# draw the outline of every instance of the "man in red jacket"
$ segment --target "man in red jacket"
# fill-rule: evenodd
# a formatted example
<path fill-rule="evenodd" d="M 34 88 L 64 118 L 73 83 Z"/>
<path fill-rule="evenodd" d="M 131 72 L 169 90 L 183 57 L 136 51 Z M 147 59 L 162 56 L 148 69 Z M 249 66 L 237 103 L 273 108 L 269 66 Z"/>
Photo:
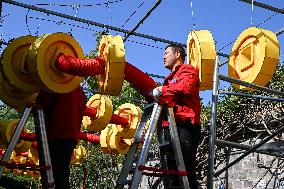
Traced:
<path fill-rule="evenodd" d="M 70 187 L 69 179 L 70 173 L 70 163 L 72 154 L 75 147 L 78 141 L 81 124 L 85 108 L 86 101 L 86 97 L 80 86 L 74 90 L 68 93 L 48 93 L 41 91 L 38 96 L 36 103 L 43 107 L 45 122 L 47 136 L 50 154 L 53 173 L 55 185 L 55 189 L 69 189 Z"/>
<path fill-rule="evenodd" d="M 153 91 L 153 97 L 161 104 L 167 104 L 173 107 L 177 126 L 178 133 L 186 169 L 188 173 L 189 184 L 191 189 L 198 189 L 198 183 L 196 177 L 196 158 L 197 148 L 199 143 L 201 130 L 200 125 L 200 111 L 199 82 L 199 78 L 197 70 L 192 66 L 188 64 L 184 64 L 185 58 L 185 51 L 183 47 L 176 45 L 170 45 L 165 48 L 163 60 L 164 59 L 164 66 L 172 72 L 165 78 L 163 86 L 156 87 Z M 177 170 L 176 164 L 173 151 L 171 150 L 166 153 L 167 159 L 168 169 Z M 168 122 L 161 120 L 163 121 L 164 137 L 170 140 Z M 180 185 L 179 176 L 173 175 L 170 177 L 172 185 Z"/>

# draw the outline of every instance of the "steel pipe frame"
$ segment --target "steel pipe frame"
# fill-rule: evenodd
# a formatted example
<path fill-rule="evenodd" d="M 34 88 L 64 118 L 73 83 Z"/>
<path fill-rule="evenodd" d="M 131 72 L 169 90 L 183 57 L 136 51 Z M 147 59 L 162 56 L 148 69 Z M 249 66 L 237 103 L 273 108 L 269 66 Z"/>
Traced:
<path fill-rule="evenodd" d="M 236 143 L 222 140 L 216 139 L 216 145 L 222 147 L 226 147 L 235 148 L 243 150 L 247 150 L 246 151 L 250 149 L 251 147 L 252 149 L 252 146 Z M 272 151 L 272 153 L 262 149 L 258 149 L 260 150 L 255 150 L 256 153 L 267 154 L 265 155 L 270 155 L 283 158 L 284 156 L 278 155 L 280 154 L 274 153 Z M 243 152 L 237 152 L 240 153 L 245 153 Z M 231 153 L 230 154 L 231 156 Z"/>
<path fill-rule="evenodd" d="M 218 77 L 220 78 L 218 79 L 229 82 L 236 84 L 237 84 L 248 87 L 264 91 L 270 93 L 282 96 L 284 96 L 284 92 L 279 91 L 270 89 L 266 87 L 264 87 L 254 84 L 239 80 L 231 77 L 225 76 L 220 74 Z"/>
<path fill-rule="evenodd" d="M 284 10 L 282 9 L 277 8 L 263 3 L 255 1 L 253 1 L 253 5 L 258 7 L 266 9 L 277 13 L 284 14 Z M 245 3 L 247 3 L 252 4 L 252 0 L 238 0 Z"/>
<path fill-rule="evenodd" d="M 253 98 L 267 100 L 280 102 L 284 102 L 284 98 L 276 98 L 267 96 L 255 95 L 241 93 L 229 92 L 219 92 L 219 94 L 232 95 L 237 96 L 241 96 L 249 98 Z"/>
<path fill-rule="evenodd" d="M 223 172 L 231 167 L 247 156 L 251 153 L 256 151 L 257 147 L 258 148 L 269 141 L 270 140 L 277 135 L 283 132 L 284 130 L 284 126 L 282 126 L 282 127 L 267 137 L 257 144 L 253 146 L 243 154 L 230 163 L 220 170 L 213 175 L 216 177 L 223 173 Z"/>
<path fill-rule="evenodd" d="M 219 76 L 218 78 L 219 72 L 219 56 L 217 55 L 215 59 L 215 63 L 213 81 L 212 100 L 211 113 L 210 126 L 209 145 L 208 164 L 208 168 L 207 185 L 207 189 L 213 189 L 214 165 L 215 148 L 214 150 L 216 139 L 216 126 L 217 112 L 218 94 Z"/>
<path fill-rule="evenodd" d="M 277 95 L 284 96 L 284 93 L 279 91 L 274 90 L 246 82 L 219 74 L 219 65 L 218 56 L 216 56 L 214 72 L 213 79 L 212 102 L 211 112 L 210 127 L 209 145 L 208 164 L 207 189 L 213 189 L 213 181 L 214 177 L 219 176 L 223 172 L 248 155 L 252 152 L 256 151 L 256 149 L 278 134 L 284 131 L 284 126 L 272 134 L 267 137 L 259 143 L 253 146 L 247 151 L 232 162 L 227 165 L 222 169 L 214 174 L 214 158 L 215 154 L 216 134 L 216 130 L 217 108 L 219 91 L 218 89 L 219 83 L 219 79 L 225 81 L 229 82 L 260 90 Z M 255 95 L 255 97 L 264 99 L 269 100 L 280 101 L 284 100 L 282 98 L 262 97 Z M 253 95 L 235 93 L 241 96 L 254 97 Z M 235 95 L 234 93 L 230 93 L 230 95 Z"/>

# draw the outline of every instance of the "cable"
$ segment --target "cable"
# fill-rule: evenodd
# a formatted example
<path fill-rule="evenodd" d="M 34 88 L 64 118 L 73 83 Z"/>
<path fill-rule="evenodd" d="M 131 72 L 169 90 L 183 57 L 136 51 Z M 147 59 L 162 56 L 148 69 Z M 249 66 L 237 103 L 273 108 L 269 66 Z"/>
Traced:
<path fill-rule="evenodd" d="M 52 22 L 58 25 L 67 24 L 65 25 L 73 26 L 75 27 L 84 29 L 92 31 L 96 33 L 101 32 L 101 31 L 94 30 L 90 28 L 82 26 L 77 25 L 64 22 L 61 20 L 62 21 L 57 21 L 53 20 L 40 17 L 41 18 L 37 17 L 29 16 L 29 18 L 40 20 L 49 21 L 47 22 Z M 155 48 L 163 50 L 163 48 L 156 46 L 140 42 L 139 42 L 132 40 L 127 40 L 127 41 L 138 44 L 143 45 L 149 47 Z"/>
<path fill-rule="evenodd" d="M 30 16 L 29 18 L 38 19 L 36 20 L 41 20 L 45 21 L 52 22 L 58 25 L 67 24 L 65 25 L 73 26 L 75 27 L 84 29 L 92 31 L 96 33 L 100 32 L 99 31 L 89 28 L 82 26 L 77 25 L 64 22 L 62 21 L 64 20 L 57 21 L 53 20 L 40 17 L 41 18 L 37 17 Z"/>
<path fill-rule="evenodd" d="M 27 30 L 28 28 L 29 35 L 31 35 L 31 32 L 29 28 L 28 21 L 28 15 L 30 11 L 30 10 L 29 8 L 25 17 L 27 19 L 25 19 Z"/>
<path fill-rule="evenodd" d="M 127 22 L 131 19 L 133 15 L 135 15 L 139 8 L 143 6 L 142 5 L 145 3 L 143 1 L 136 9 L 129 17 L 124 23 L 121 27 L 122 29 L 124 27 Z"/>
<path fill-rule="evenodd" d="M 85 7 L 100 6 L 110 4 L 118 3 L 119 2 L 123 2 L 123 0 L 117 0 L 113 1 L 108 1 L 104 3 L 88 4 L 58 4 L 54 3 L 46 4 L 40 3 L 42 4 L 36 4 L 34 5 L 45 6 L 68 6 L 66 7 L 71 6 L 69 7 L 76 6 Z"/>
<path fill-rule="evenodd" d="M 28 18 L 38 19 L 36 20 L 42 20 L 50 22 L 52 22 L 58 25 L 65 24 L 67 25 L 76 27 L 92 31 L 96 33 L 100 32 L 101 31 L 93 30 L 93 29 L 82 26 L 79 26 L 77 25 L 64 22 L 62 20 L 58 22 L 54 20 L 42 18 L 29 16 L 31 17 Z M 162 49 L 163 51 L 163 48 L 148 44 L 144 43 L 131 40 L 127 40 L 127 41 L 142 45 L 149 47 L 157 48 L 158 49 Z"/>
<path fill-rule="evenodd" d="M 73 4 L 72 9 L 75 10 L 75 14 L 74 17 L 77 17 L 78 9 L 79 11 L 80 6 L 76 5 L 74 5 Z M 72 26 L 69 33 L 71 34 L 69 35 L 72 35 L 73 27 Z"/>
<path fill-rule="evenodd" d="M 194 16 L 193 3 L 193 1 L 191 0 L 190 3 L 191 9 L 192 21 L 193 27 L 195 30 L 196 26 Z"/>
<path fill-rule="evenodd" d="M 108 3 L 107 2 L 106 7 L 108 10 L 108 22 L 111 24 L 113 20 L 112 17 L 111 13 L 110 4 Z M 108 32 L 107 31 L 107 33 L 108 33 Z"/>
<path fill-rule="evenodd" d="M 251 10 L 252 8 L 251 15 L 251 23 L 250 23 L 252 27 L 253 25 L 253 19 L 254 5 L 254 0 L 252 0 L 251 5 Z"/>
<path fill-rule="evenodd" d="M 130 42 L 142 45 L 149 47 L 155 48 L 163 50 L 163 48 L 156 46 L 144 43 L 131 40 L 126 40 L 129 42 Z"/>
<path fill-rule="evenodd" d="M 160 4 L 162 0 L 158 0 L 154 5 L 146 14 L 136 25 L 132 30 L 128 33 L 127 34 L 123 40 L 125 42 L 128 38 L 128 37 L 132 35 L 134 31 L 136 31 L 138 27 L 142 24 L 143 24 L 143 23 L 151 14 Z"/>
<path fill-rule="evenodd" d="M 257 25 L 254 27 L 259 27 L 260 26 L 268 21 L 278 14 L 280 13 L 277 12 L 275 13 L 266 19 L 261 22 Z M 217 51 L 220 51 L 227 47 L 236 41 L 235 39 L 234 41 L 232 41 L 224 46 L 220 49 Z M 282 10 L 284 10 L 283 8 Z"/>

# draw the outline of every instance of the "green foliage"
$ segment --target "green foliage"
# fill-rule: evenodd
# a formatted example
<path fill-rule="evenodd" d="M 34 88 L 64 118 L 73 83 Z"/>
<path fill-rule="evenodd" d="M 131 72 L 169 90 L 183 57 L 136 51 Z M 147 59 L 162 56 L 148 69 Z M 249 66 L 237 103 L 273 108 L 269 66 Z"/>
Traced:
<path fill-rule="evenodd" d="M 10 189 L 34 189 L 38 188 L 38 181 L 35 179 L 31 177 L 20 175 L 15 175 L 11 173 L 10 173 L 6 175 L 3 175 L 0 181 L 0 186 L 1 188 Z"/>
<path fill-rule="evenodd" d="M 114 188 L 116 180 L 118 176 L 124 156 L 120 155 L 115 155 L 103 154 L 101 150 L 99 145 L 90 144 L 84 143 L 84 145 L 87 149 L 88 153 L 84 160 L 81 164 L 73 166 L 71 170 L 71 184 L 72 188 L 77 189 L 82 188 L 83 180 L 85 173 L 85 188 L 100 188 L 109 189 Z"/>

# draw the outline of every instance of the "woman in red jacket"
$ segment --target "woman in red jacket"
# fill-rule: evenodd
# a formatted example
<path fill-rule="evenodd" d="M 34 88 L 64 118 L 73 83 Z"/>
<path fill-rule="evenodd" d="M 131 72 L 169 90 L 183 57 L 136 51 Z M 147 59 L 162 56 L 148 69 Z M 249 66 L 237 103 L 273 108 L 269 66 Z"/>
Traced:
<path fill-rule="evenodd" d="M 184 64 L 185 56 L 185 51 L 183 47 L 176 45 L 170 45 L 165 48 L 163 60 L 164 59 L 164 66 L 172 72 L 165 78 L 163 86 L 156 87 L 153 91 L 153 96 L 161 105 L 166 103 L 173 107 L 182 151 L 186 169 L 188 172 L 188 180 L 191 189 L 198 189 L 198 183 L 196 179 L 196 155 L 199 142 L 201 129 L 200 128 L 200 111 L 199 82 L 199 78 L 197 70 L 192 66 L 188 64 Z M 171 150 L 167 152 L 167 163 L 168 169 L 178 170 L 177 169 L 173 151 Z M 168 122 L 163 121 L 164 136 L 170 140 Z M 179 176 L 174 175 L 170 177 L 171 181 L 171 185 L 180 185 Z"/>
<path fill-rule="evenodd" d="M 70 187 L 69 179 L 70 173 L 70 163 L 72 154 L 75 147 L 78 141 L 81 124 L 85 108 L 86 101 L 86 97 L 80 86 L 74 90 L 68 93 L 48 93 L 41 91 L 38 96 L 36 103 L 43 107 L 45 122 L 47 136 L 50 154 L 53 173 L 55 185 L 55 189 L 69 189 Z"/>

